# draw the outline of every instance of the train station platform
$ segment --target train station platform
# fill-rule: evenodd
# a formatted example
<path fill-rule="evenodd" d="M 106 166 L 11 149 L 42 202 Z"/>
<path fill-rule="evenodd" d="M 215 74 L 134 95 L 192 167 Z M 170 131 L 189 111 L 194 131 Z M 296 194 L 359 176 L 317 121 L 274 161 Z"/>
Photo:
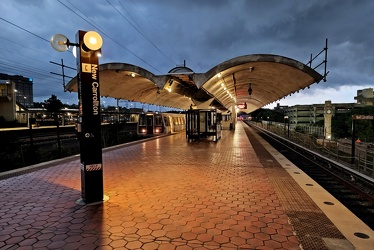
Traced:
<path fill-rule="evenodd" d="M 189 249 L 369 249 L 374 246 L 374 233 L 318 185 L 243 124 L 238 122 L 235 131 L 223 131 L 222 139 L 217 142 L 205 141 L 187 143 L 185 133 L 104 149 L 103 156 L 105 202 L 86 205 L 80 204 L 80 162 L 78 156 L 63 159 L 0 175 L 0 249 Z M 356 237 L 367 234 L 370 238 Z"/>

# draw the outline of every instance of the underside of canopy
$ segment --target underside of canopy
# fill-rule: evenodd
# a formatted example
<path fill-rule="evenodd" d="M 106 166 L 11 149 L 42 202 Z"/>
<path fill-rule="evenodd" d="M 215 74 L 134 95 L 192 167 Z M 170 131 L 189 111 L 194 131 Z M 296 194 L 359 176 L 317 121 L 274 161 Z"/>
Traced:
<path fill-rule="evenodd" d="M 210 106 L 222 110 L 229 110 L 239 104 L 246 104 L 247 108 L 241 111 L 251 112 L 293 93 L 303 89 L 316 82 L 322 80 L 323 76 L 305 64 L 289 58 L 276 55 L 261 54 L 259 55 L 248 55 L 235 58 L 224 62 L 203 73 L 196 73 L 186 67 L 177 67 L 171 70 L 165 75 L 156 75 L 140 67 L 124 63 L 111 63 L 100 65 L 100 92 L 101 96 L 109 97 L 187 110 L 192 107 L 206 106 L 208 101 Z M 66 86 L 67 91 L 77 91 L 77 79 L 73 78 Z"/>

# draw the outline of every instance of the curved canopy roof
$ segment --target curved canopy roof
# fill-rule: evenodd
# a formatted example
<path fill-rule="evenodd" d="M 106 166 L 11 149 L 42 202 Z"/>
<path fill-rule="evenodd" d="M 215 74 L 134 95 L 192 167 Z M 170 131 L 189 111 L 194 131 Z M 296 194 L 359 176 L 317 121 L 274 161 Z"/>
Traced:
<path fill-rule="evenodd" d="M 100 65 L 100 95 L 104 96 L 182 109 L 187 109 L 194 105 L 200 108 L 212 106 L 222 110 L 227 110 L 238 104 L 247 104 L 246 112 L 251 112 L 308 86 L 323 79 L 321 75 L 306 65 L 295 60 L 277 55 L 260 54 L 241 56 L 224 62 L 214 67 L 205 73 L 194 73 L 191 69 L 184 67 L 177 67 L 171 70 L 165 75 L 156 75 L 138 66 L 122 63 L 111 63 Z M 77 91 L 77 81 L 75 77 L 66 86 L 67 91 Z"/>

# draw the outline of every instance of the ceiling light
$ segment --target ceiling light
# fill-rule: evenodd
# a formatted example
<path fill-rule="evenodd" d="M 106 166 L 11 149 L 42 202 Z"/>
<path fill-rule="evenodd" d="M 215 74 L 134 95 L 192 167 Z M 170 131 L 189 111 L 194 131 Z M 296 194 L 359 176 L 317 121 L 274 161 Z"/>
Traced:
<path fill-rule="evenodd" d="M 251 83 L 249 83 L 248 93 L 250 97 L 252 94 L 252 90 L 253 92 L 251 85 Z"/>

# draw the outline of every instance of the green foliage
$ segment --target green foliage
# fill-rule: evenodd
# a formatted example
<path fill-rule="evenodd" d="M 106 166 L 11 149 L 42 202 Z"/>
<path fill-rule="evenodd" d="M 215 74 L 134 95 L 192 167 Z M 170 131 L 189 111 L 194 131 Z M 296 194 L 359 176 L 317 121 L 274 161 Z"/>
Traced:
<path fill-rule="evenodd" d="M 373 121 L 369 120 L 358 120 L 360 121 L 356 121 L 356 137 L 360 139 L 363 142 L 373 142 L 374 134 L 374 130 Z"/>
<path fill-rule="evenodd" d="M 64 105 L 63 104 L 57 97 L 58 96 L 52 95 L 49 99 L 44 101 L 44 105 L 45 109 L 49 112 L 55 113 L 59 111 L 63 108 Z"/>
<path fill-rule="evenodd" d="M 284 115 L 276 111 L 269 109 L 261 109 L 263 108 L 259 109 L 250 113 L 250 114 L 254 120 L 258 121 L 263 120 L 267 120 L 277 122 L 284 122 Z"/>
<path fill-rule="evenodd" d="M 347 138 L 352 136 L 352 115 L 374 115 L 374 107 L 365 107 L 363 108 L 356 108 L 347 113 L 341 114 L 337 114 L 333 117 L 332 122 L 332 129 L 333 133 L 336 138 Z M 360 139 L 361 141 L 366 142 L 374 142 L 374 120 L 356 120 L 356 137 Z"/>
<path fill-rule="evenodd" d="M 44 108 L 44 102 L 34 102 L 33 105 L 34 108 Z"/>
<path fill-rule="evenodd" d="M 351 112 L 343 114 L 337 114 L 333 117 L 332 122 L 332 131 L 333 133 L 335 138 L 346 138 L 351 136 L 351 122 L 352 124 L 351 116 Z"/>

